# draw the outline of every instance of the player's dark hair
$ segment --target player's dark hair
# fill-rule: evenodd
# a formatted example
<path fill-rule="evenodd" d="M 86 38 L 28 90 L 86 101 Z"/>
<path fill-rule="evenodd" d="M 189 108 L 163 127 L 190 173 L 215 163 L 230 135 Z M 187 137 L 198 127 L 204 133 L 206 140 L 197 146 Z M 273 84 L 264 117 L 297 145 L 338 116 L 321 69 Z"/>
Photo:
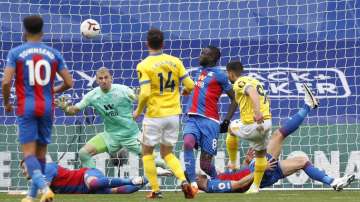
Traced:
<path fill-rule="evenodd" d="M 44 24 L 43 21 L 42 17 L 38 15 L 30 15 L 32 16 L 28 16 L 23 19 L 23 25 L 26 31 L 27 32 L 33 34 L 37 34 L 41 32 L 42 32 L 43 24 Z"/>
<path fill-rule="evenodd" d="M 148 45 L 151 49 L 158 50 L 162 48 L 163 43 L 164 39 L 164 35 L 163 32 L 156 28 L 153 28 L 149 30 L 147 34 L 147 39 Z"/>
<path fill-rule="evenodd" d="M 216 62 L 220 59 L 221 55 L 220 49 L 214 46 L 210 45 L 206 48 L 209 48 L 214 55 L 214 63 L 218 63 Z"/>
<path fill-rule="evenodd" d="M 243 71 L 244 68 L 243 67 L 242 63 L 239 61 L 232 61 L 228 63 L 226 67 L 227 70 L 230 71 L 234 72 L 238 75 L 240 75 Z"/>

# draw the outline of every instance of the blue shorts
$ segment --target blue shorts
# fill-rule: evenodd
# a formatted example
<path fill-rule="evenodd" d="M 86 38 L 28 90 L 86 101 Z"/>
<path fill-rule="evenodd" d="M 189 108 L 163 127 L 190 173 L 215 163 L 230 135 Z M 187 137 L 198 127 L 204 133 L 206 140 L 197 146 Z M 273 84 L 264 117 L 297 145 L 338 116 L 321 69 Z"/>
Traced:
<path fill-rule="evenodd" d="M 88 170 L 85 172 L 84 179 L 86 183 L 87 179 L 87 178 L 91 177 L 95 177 L 99 179 L 102 178 L 106 177 L 101 171 L 95 168 L 93 168 Z M 111 193 L 111 189 L 109 188 L 101 188 L 103 189 L 98 189 L 94 191 L 89 191 L 89 193 L 96 194 L 109 194 Z"/>
<path fill-rule="evenodd" d="M 193 115 L 189 115 L 186 120 L 185 123 L 184 132 L 183 130 L 184 135 L 189 134 L 193 134 L 196 140 L 196 147 L 200 147 L 202 152 L 203 151 L 213 156 L 215 156 L 217 152 L 217 141 L 219 134 L 220 131 L 219 126 L 220 128 L 219 123 L 216 122 L 212 120 L 201 116 Z"/>
<path fill-rule="evenodd" d="M 271 186 L 277 182 L 279 180 L 284 178 L 284 176 L 280 166 L 279 161 L 278 161 L 274 169 L 272 170 L 266 170 L 262 179 L 260 187 L 262 188 Z M 255 159 L 253 159 L 250 164 L 249 167 L 252 173 L 253 171 L 254 173 Z M 269 160 L 273 157 L 269 154 L 266 155 L 267 159 L 268 160 Z"/>
<path fill-rule="evenodd" d="M 51 134 L 53 122 L 52 115 L 48 116 L 38 117 L 30 115 L 26 115 L 22 116 L 18 116 L 17 119 L 18 123 L 19 139 L 20 144 L 24 144 L 35 141 L 44 144 L 50 144 L 51 142 Z"/>

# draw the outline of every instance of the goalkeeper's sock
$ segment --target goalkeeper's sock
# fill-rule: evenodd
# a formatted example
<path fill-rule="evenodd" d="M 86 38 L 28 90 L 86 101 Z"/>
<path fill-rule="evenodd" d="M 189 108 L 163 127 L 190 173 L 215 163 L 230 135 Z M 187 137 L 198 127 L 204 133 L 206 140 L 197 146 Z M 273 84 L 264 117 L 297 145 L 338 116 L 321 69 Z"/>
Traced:
<path fill-rule="evenodd" d="M 174 154 L 170 153 L 164 157 L 165 162 L 170 169 L 174 174 L 180 181 L 186 181 L 185 175 L 180 162 Z"/>
<path fill-rule="evenodd" d="M 256 157 L 255 160 L 254 177 L 253 185 L 254 184 L 258 187 L 256 188 L 260 188 L 261 181 L 263 177 L 267 164 L 267 161 L 265 157 Z"/>
<path fill-rule="evenodd" d="M 119 178 L 111 178 L 103 177 L 101 178 L 97 178 L 90 181 L 89 185 L 89 189 L 91 190 L 95 190 L 101 188 L 110 188 L 119 187 L 125 185 L 132 185 L 132 183 L 130 179 L 123 178 L 125 179 Z"/>
<path fill-rule="evenodd" d="M 302 109 L 301 109 L 294 115 L 285 121 L 285 123 L 279 129 L 279 130 L 284 137 L 286 137 L 292 133 L 297 130 L 302 123 L 304 119 L 310 111 L 310 107 L 309 106 L 305 104 Z"/>
<path fill-rule="evenodd" d="M 152 155 L 145 155 L 142 157 L 144 169 L 145 176 L 146 176 L 150 184 L 151 188 L 153 192 L 159 192 L 160 190 L 160 188 L 157 177 L 157 173 L 154 158 L 155 157 L 151 154 Z"/>
<path fill-rule="evenodd" d="M 229 156 L 229 161 L 230 159 L 231 164 L 236 165 L 237 152 L 238 146 L 238 137 L 233 135 L 230 135 L 230 133 L 227 133 L 226 140 L 226 146 L 227 152 Z"/>
<path fill-rule="evenodd" d="M 128 194 L 133 193 L 141 189 L 142 187 L 143 186 L 127 185 L 123 185 L 125 186 L 116 187 L 115 192 L 117 194 Z"/>
<path fill-rule="evenodd" d="M 187 180 L 190 182 L 194 182 L 196 181 L 195 164 L 194 149 L 195 143 L 195 139 L 193 135 L 191 134 L 188 134 L 184 135 L 184 155 L 185 169 Z"/>
<path fill-rule="evenodd" d="M 330 186 L 334 179 L 335 178 L 333 178 L 329 176 L 323 171 L 315 167 L 312 163 L 308 161 L 304 167 L 303 169 L 308 176 L 312 179 L 318 181 L 319 181 Z"/>
<path fill-rule="evenodd" d="M 94 160 L 91 155 L 90 155 L 86 149 L 82 148 L 79 151 L 79 156 L 82 166 L 83 167 L 92 168 L 96 168 L 96 166 Z"/>
<path fill-rule="evenodd" d="M 33 155 L 28 155 L 24 160 L 27 171 L 33 182 L 36 186 L 36 187 L 40 189 L 44 189 L 47 188 L 47 185 L 44 177 L 42 172 L 41 171 L 41 166 L 37 158 Z"/>

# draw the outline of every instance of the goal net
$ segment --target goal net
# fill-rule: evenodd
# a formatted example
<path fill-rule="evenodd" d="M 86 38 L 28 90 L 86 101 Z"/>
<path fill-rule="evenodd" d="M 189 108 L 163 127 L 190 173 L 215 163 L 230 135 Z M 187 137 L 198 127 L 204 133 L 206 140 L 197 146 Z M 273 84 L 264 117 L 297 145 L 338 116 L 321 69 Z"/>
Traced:
<path fill-rule="evenodd" d="M 271 101 L 274 130 L 285 119 L 295 113 L 303 105 L 301 83 L 306 82 L 317 95 L 322 106 L 310 113 L 299 130 L 288 137 L 284 145 L 281 160 L 296 155 L 307 155 L 313 163 L 334 177 L 338 177 L 348 173 L 356 173 L 356 179 L 360 179 L 360 101 L 359 97 L 360 73 L 359 29 L 360 19 L 359 5 L 354 1 L 332 1 L 316 0 L 312 1 L 230 0 L 163 1 L 147 0 L 142 1 L 122 0 L 112 0 L 72 1 L 68 0 L 18 1 L 5 1 L 0 1 L 0 66 L 4 68 L 8 50 L 22 43 L 22 18 L 30 14 L 41 14 L 44 18 L 45 43 L 59 50 L 63 54 L 75 81 L 75 87 L 66 93 L 72 97 L 73 104 L 78 102 L 84 94 L 96 86 L 95 79 L 95 71 L 100 67 L 105 66 L 112 69 L 114 82 L 137 88 L 138 84 L 135 67 L 147 54 L 145 43 L 147 30 L 154 26 L 165 32 L 166 39 L 164 52 L 181 58 L 190 72 L 197 68 L 201 48 L 210 44 L 220 47 L 222 56 L 219 65 L 224 66 L 231 60 L 240 59 L 250 74 L 264 83 Z M 75 116 L 67 116 L 56 108 L 52 143 L 49 147 L 49 158 L 68 168 L 80 168 L 77 152 L 89 139 L 102 130 L 101 118 L 90 108 Z M 16 118 L 14 114 L 5 114 L 3 106 L 1 106 L 0 123 L 0 190 L 24 190 L 28 186 L 19 169 L 19 161 L 22 157 L 17 141 Z M 122 159 L 120 168 L 114 166 L 107 153 L 96 156 L 96 165 L 109 176 L 124 176 L 143 175 L 142 166 L 138 157 L 121 152 Z M 311 180 L 301 171 L 278 182 L 273 188 L 323 188 L 324 186 Z M 101 23 L 102 35 L 92 41 L 82 38 L 79 30 L 81 22 L 89 17 Z M 215 162 L 218 169 L 222 172 L 227 162 L 224 140 L 226 135 L 220 135 L 217 155 Z M 176 189 L 177 181 L 172 177 L 160 177 L 162 189 Z M 220 109 L 223 118 L 229 103 L 228 98 L 224 96 L 221 100 Z M 182 147 L 182 134 L 179 134 L 179 140 L 175 149 L 177 155 L 183 160 Z M 239 153 L 242 160 L 247 148 L 247 143 L 242 141 Z M 359 182 L 355 182 L 351 188 L 360 188 Z M 238 112 L 233 118 L 239 118 Z"/>

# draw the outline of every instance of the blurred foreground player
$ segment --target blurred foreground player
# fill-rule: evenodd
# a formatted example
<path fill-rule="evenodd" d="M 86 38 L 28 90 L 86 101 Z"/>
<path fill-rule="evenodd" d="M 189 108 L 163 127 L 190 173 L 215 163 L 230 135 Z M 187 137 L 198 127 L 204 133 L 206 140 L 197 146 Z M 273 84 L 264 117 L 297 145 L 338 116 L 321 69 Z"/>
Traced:
<path fill-rule="evenodd" d="M 24 156 L 24 163 L 32 180 L 34 188 L 41 191 L 42 195 L 40 202 L 52 201 L 54 197 L 53 193 L 46 183 L 43 177 L 45 169 L 46 161 L 45 156 L 47 152 L 47 145 L 51 143 L 51 133 L 53 122 L 54 103 L 53 94 L 62 92 L 72 87 L 73 83 L 72 78 L 67 69 L 62 55 L 56 50 L 42 43 L 43 34 L 42 30 L 44 22 L 40 16 L 35 15 L 23 18 L 23 25 L 25 29 L 24 35 L 25 43 L 10 50 L 7 57 L 7 61 L 3 76 L 2 87 L 3 99 L 6 112 L 11 112 L 13 109 L 9 99 L 12 78 L 15 74 L 15 81 L 17 108 L 16 114 L 18 123 L 19 141 L 21 145 Z M 57 72 L 64 81 L 61 85 L 54 87 L 55 76 Z M 24 197 L 23 202 L 31 201 Z"/>

